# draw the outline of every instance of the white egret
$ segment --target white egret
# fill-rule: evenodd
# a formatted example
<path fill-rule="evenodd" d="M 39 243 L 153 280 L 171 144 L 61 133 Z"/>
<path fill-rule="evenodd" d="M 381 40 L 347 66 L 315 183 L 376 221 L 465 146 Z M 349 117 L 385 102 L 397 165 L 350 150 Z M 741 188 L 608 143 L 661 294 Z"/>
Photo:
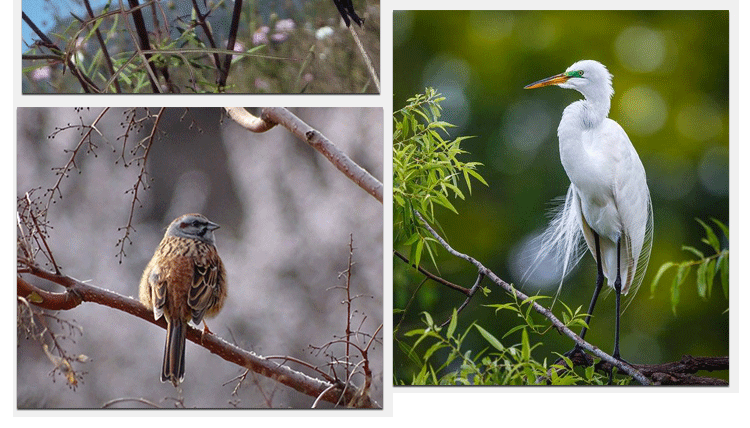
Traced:
<path fill-rule="evenodd" d="M 582 257 L 585 252 L 581 236 L 596 261 L 598 274 L 594 292 L 585 321 L 588 326 L 605 277 L 616 294 L 616 316 L 614 358 L 621 360 L 619 346 L 620 296 L 630 293 L 634 295 L 642 282 L 651 252 L 653 223 L 651 201 L 644 168 L 640 159 L 623 128 L 616 122 L 607 117 L 614 92 L 611 81 L 612 76 L 604 65 L 591 59 L 575 62 L 563 73 L 526 85 L 526 89 L 555 85 L 580 92 L 585 97 L 565 108 L 558 130 L 561 162 L 571 182 L 563 204 L 558 208 L 554 218 L 543 235 L 540 256 L 550 253 L 557 257 L 563 267 L 562 278 L 568 273 Z M 584 338 L 587 328 L 583 326 L 580 337 Z M 581 351 L 577 346 L 572 352 Z"/>

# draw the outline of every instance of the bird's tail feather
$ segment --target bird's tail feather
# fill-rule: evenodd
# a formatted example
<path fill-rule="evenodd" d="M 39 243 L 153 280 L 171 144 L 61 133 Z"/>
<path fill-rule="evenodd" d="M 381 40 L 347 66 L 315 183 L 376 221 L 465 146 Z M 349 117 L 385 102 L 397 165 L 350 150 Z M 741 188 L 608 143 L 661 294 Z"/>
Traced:
<path fill-rule="evenodd" d="M 178 317 L 168 321 L 167 332 L 161 379 L 162 382 L 170 381 L 176 388 L 183 379 L 185 370 L 185 352 L 186 330 L 187 327 L 186 322 Z"/>
<path fill-rule="evenodd" d="M 539 244 L 534 247 L 539 249 L 523 277 L 525 282 L 537 269 L 550 267 L 541 266 L 543 262 L 552 259 L 561 270 L 560 282 L 555 297 L 556 301 L 565 278 L 579 262 L 585 253 L 587 248 L 583 239 L 580 221 L 580 202 L 572 183 L 565 197 L 560 199 L 558 204 L 549 212 L 552 218 L 546 230 L 537 239 Z"/>

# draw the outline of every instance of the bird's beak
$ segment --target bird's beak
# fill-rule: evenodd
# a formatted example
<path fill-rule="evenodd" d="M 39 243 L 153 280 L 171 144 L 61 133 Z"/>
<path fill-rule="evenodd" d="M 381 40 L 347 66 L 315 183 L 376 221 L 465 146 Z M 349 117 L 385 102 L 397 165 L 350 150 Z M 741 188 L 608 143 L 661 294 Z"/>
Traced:
<path fill-rule="evenodd" d="M 217 229 L 221 227 L 217 224 L 209 221 L 207 225 L 207 229 L 210 231 L 216 230 Z"/>
<path fill-rule="evenodd" d="M 565 72 L 557 75 L 546 78 L 525 86 L 524 89 L 532 89 L 537 88 L 564 83 L 569 80 L 571 76 L 566 75 Z"/>

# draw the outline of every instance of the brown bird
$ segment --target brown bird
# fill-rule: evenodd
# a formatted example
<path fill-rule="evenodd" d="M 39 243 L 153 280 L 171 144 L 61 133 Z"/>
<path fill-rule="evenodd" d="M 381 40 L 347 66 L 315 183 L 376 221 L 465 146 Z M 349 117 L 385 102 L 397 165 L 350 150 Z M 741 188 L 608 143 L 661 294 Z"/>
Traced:
<path fill-rule="evenodd" d="M 156 320 L 164 316 L 167 323 L 167 332 L 161 377 L 162 382 L 171 381 L 175 387 L 184 379 L 185 366 L 185 345 L 187 325 L 190 320 L 198 326 L 205 316 L 215 316 L 221 310 L 227 294 L 226 271 L 215 246 L 214 232 L 219 226 L 200 214 L 186 214 L 174 220 L 169 226 L 153 257 L 145 269 L 141 279 L 139 293 L 140 301 L 153 312 Z"/>

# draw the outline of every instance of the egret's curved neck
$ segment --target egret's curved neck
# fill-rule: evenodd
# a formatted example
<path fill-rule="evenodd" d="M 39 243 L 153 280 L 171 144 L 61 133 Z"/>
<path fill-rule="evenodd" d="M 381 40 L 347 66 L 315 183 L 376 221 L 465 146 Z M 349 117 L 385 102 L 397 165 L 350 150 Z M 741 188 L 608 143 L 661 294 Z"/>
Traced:
<path fill-rule="evenodd" d="M 567 120 L 576 122 L 574 125 L 582 130 L 595 128 L 599 126 L 603 120 L 607 117 L 610 110 L 611 104 L 610 97 L 602 93 L 597 93 L 593 94 L 583 93 L 585 98 L 570 105 L 565 109 L 560 126 Z"/>
<path fill-rule="evenodd" d="M 579 169 L 581 165 L 590 165 L 585 160 L 590 156 L 584 144 L 584 133 L 594 130 L 601 125 L 608 115 L 610 104 L 610 97 L 592 97 L 586 96 L 586 98 L 575 102 L 565 108 L 558 129 L 561 161 L 569 177 L 585 175 L 582 171 L 578 174 L 572 170 Z"/>

